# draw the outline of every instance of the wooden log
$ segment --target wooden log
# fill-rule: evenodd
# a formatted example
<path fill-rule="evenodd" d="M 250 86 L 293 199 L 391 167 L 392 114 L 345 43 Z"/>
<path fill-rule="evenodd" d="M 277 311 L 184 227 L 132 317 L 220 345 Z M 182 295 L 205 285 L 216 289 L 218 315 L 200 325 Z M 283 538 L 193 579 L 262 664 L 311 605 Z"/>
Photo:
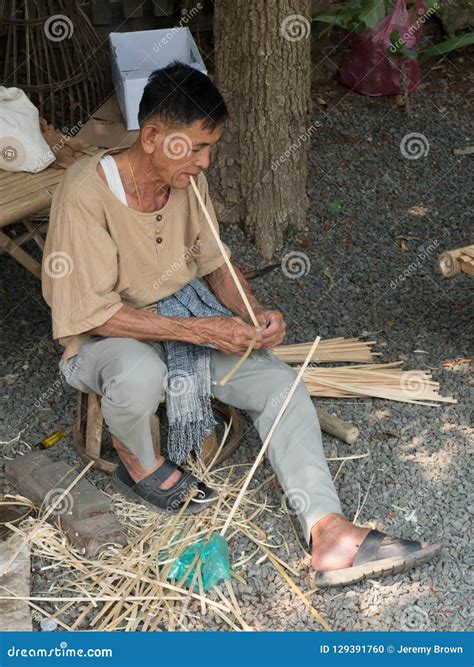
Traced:
<path fill-rule="evenodd" d="M 439 268 L 443 276 L 447 277 L 451 277 L 463 271 L 467 273 L 472 273 L 469 269 L 472 259 L 474 259 L 474 245 L 470 245 L 462 248 L 444 252 L 439 256 L 438 261 Z"/>
<path fill-rule="evenodd" d="M 335 416 L 330 414 L 324 410 L 318 408 L 317 411 L 320 425 L 322 430 L 331 435 L 340 439 L 349 444 L 354 444 L 359 436 L 359 429 L 353 424 L 349 422 L 346 422 Z"/>

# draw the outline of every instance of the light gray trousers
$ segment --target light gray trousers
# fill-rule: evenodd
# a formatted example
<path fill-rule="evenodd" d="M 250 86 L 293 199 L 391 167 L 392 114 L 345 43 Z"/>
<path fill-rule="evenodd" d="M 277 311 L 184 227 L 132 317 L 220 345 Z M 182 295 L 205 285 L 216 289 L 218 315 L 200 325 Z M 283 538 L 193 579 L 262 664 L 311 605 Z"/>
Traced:
<path fill-rule="evenodd" d="M 137 457 L 144 467 L 152 467 L 155 461 L 149 417 L 157 411 L 159 403 L 165 400 L 166 366 L 163 345 L 158 342 L 144 342 L 129 338 L 93 337 L 82 345 L 78 355 L 59 365 L 69 385 L 79 390 L 100 395 L 102 413 L 111 433 L 124 443 Z M 267 455 L 285 494 L 285 507 L 299 518 L 308 545 L 312 526 L 327 514 L 342 511 L 329 471 L 323 450 L 321 432 L 316 410 L 303 382 L 300 382 L 269 444 Z M 224 403 L 247 411 L 263 442 L 270 429 L 296 377 L 295 371 L 268 351 L 260 350 L 252 352 L 224 387 L 217 384 L 210 385 L 214 397 Z M 220 380 L 238 361 L 239 357 L 213 349 L 210 362 L 211 382 Z"/>

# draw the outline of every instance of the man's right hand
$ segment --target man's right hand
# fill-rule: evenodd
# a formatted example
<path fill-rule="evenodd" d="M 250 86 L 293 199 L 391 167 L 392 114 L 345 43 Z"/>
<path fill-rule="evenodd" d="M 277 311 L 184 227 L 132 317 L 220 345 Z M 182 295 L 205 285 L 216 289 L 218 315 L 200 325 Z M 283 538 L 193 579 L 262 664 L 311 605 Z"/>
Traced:
<path fill-rule="evenodd" d="M 261 347 L 262 335 L 262 330 L 246 323 L 240 317 L 234 316 L 213 316 L 211 317 L 195 318 L 195 331 L 201 339 L 201 342 L 211 343 L 221 350 L 228 354 L 241 355 L 246 351 L 256 333 L 257 337 L 254 349 L 258 349 Z"/>

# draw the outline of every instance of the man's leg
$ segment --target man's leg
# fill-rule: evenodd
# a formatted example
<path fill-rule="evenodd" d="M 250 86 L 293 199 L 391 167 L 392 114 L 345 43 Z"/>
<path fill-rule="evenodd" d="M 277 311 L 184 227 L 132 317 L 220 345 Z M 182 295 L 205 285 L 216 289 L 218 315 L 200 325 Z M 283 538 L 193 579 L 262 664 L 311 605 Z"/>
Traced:
<path fill-rule="evenodd" d="M 303 382 L 297 388 L 270 442 L 267 455 L 290 503 L 293 498 L 299 507 L 298 517 L 306 540 L 310 543 L 312 527 L 326 515 L 342 513 L 340 503 L 330 475 L 323 449 L 321 432 L 315 408 Z M 297 375 L 293 369 L 268 352 L 258 351 L 251 354 L 234 376 L 223 387 L 217 384 L 211 387 L 215 397 L 223 402 L 248 412 L 263 441 L 271 427 Z M 218 351 L 213 351 L 211 359 L 211 380 L 220 380 L 235 364 L 238 358 Z"/>
<path fill-rule="evenodd" d="M 341 513 L 339 501 L 331 479 L 323 451 L 320 427 L 315 409 L 304 384 L 300 382 L 272 438 L 267 451 L 271 463 L 289 499 L 293 492 L 302 504 L 298 517 L 306 539 L 312 545 L 312 565 L 318 572 L 316 580 L 319 585 L 330 586 L 352 583 L 368 576 L 377 576 L 401 571 L 438 555 L 442 546 L 397 538 L 351 524 Z M 217 399 L 248 411 L 263 441 L 269 431 L 297 375 L 295 371 L 266 351 L 255 351 L 224 387 L 213 385 L 213 391 Z M 220 380 L 233 366 L 239 358 L 216 351 L 212 354 L 211 368 L 213 381 Z"/>
<path fill-rule="evenodd" d="M 167 368 L 157 347 L 130 338 L 94 337 L 84 343 L 75 359 L 70 361 L 65 372 L 67 382 L 75 388 L 88 393 L 95 393 L 101 396 L 101 408 L 104 419 L 110 430 L 114 446 L 132 478 L 137 482 L 146 477 L 159 468 L 165 459 L 156 456 L 153 448 L 150 421 L 150 416 L 155 413 L 159 404 L 165 397 L 165 388 L 164 381 Z M 181 473 L 177 470 L 159 486 L 164 489 L 169 488 L 180 478 Z"/>

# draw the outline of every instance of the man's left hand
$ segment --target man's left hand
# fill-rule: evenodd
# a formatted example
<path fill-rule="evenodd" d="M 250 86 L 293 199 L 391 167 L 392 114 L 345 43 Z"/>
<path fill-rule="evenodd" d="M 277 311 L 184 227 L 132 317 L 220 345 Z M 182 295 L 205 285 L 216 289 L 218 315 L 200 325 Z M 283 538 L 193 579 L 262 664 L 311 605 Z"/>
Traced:
<path fill-rule="evenodd" d="M 261 309 L 256 312 L 256 317 L 262 328 L 262 334 L 261 347 L 265 349 L 271 349 L 281 344 L 284 339 L 286 331 L 286 324 L 281 312 L 274 310 Z"/>

